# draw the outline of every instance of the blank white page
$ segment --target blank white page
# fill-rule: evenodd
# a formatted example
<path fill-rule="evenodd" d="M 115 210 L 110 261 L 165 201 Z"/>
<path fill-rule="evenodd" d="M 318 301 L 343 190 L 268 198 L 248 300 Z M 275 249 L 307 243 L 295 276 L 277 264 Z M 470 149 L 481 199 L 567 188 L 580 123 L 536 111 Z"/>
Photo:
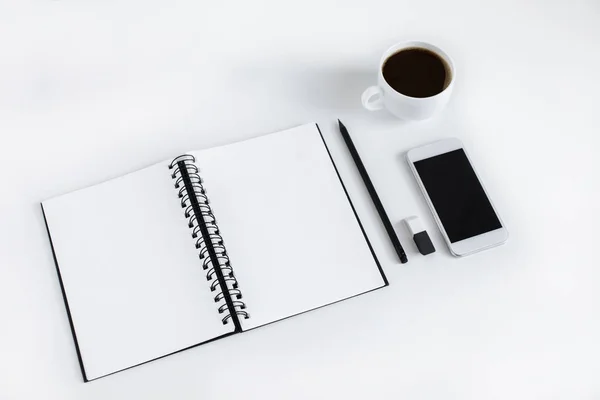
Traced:
<path fill-rule="evenodd" d="M 241 321 L 245 330 L 249 329 L 363 293 L 386 285 L 338 177 L 316 125 L 311 124 L 246 141 L 194 153 L 215 216 L 251 319 Z"/>
<path fill-rule="evenodd" d="M 42 202 L 73 322 L 87 379 L 89 380 L 145 362 L 209 340 L 232 331 L 233 324 L 223 325 L 214 302 L 196 250 L 168 168 L 168 163 L 164 162 L 104 183 Z"/>

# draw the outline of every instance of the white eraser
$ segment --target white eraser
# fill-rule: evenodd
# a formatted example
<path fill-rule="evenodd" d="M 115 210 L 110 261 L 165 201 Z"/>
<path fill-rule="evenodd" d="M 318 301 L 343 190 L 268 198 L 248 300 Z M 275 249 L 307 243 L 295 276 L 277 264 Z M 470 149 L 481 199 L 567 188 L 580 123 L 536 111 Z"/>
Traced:
<path fill-rule="evenodd" d="M 411 216 L 406 218 L 405 217 L 404 221 L 412 236 L 413 234 L 413 236 L 419 233 L 425 231 L 425 229 L 420 219 L 416 216 Z"/>
<path fill-rule="evenodd" d="M 427 255 L 435 252 L 435 248 L 429 236 L 421 222 L 421 220 L 416 216 L 412 216 L 405 219 L 404 220 L 405 223 L 412 236 L 416 246 L 419 251 L 422 255 Z"/>

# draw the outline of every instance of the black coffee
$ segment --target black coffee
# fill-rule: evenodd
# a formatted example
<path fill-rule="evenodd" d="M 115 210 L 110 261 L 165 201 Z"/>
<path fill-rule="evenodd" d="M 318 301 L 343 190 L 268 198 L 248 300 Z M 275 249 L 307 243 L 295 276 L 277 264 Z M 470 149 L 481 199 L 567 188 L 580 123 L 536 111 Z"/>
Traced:
<path fill-rule="evenodd" d="M 395 90 L 407 96 L 419 98 L 423 98 L 433 96 L 439 94 L 447 87 L 451 80 L 451 74 L 450 69 L 446 62 L 440 56 L 429 50 L 422 48 L 413 47 L 404 49 L 390 56 L 385 62 L 383 66 L 383 76 L 387 83 Z"/>

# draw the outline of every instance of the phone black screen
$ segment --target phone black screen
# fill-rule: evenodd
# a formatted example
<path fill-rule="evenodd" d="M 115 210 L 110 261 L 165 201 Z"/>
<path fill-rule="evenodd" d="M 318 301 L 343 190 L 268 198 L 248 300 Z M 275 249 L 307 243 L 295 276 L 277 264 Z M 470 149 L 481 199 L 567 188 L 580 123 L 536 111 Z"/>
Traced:
<path fill-rule="evenodd" d="M 450 240 L 453 243 L 497 229 L 501 228 L 502 226 L 473 169 L 465 153 L 461 148 L 453 151 L 415 162 L 414 165 Z"/>

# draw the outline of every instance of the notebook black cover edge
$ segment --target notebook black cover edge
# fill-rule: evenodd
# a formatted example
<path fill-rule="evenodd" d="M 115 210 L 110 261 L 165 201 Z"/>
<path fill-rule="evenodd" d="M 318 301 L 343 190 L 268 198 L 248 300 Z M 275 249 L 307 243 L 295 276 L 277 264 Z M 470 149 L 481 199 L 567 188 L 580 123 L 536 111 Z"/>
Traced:
<path fill-rule="evenodd" d="M 356 211 L 348 192 L 346 188 L 336 165 L 322 133 L 319 126 L 315 122 L 315 125 L 318 131 L 322 141 L 329 156 L 331 162 L 350 205 L 356 219 L 367 244 L 375 262 L 380 273 L 384 281 L 384 286 L 389 286 L 389 282 L 384 272 L 368 237 L 360 219 Z"/>
<path fill-rule="evenodd" d="M 242 332 L 248 332 L 260 328 L 282 321 L 301 315 L 307 313 L 345 301 L 374 291 L 379 290 L 390 285 L 386 283 L 380 286 L 345 298 L 313 308 L 288 316 L 257 326 L 252 328 L 246 329 Z"/>
<path fill-rule="evenodd" d="M 64 303 L 68 318 L 71 331 L 75 346 L 79 364 L 83 378 L 84 383 L 89 381 L 86 374 L 80 349 L 72 317 L 63 282 L 57 258 L 55 249 L 53 244 L 49 226 L 43 205 L 43 203 L 40 204 L 51 248 L 56 270 Z"/>
<path fill-rule="evenodd" d="M 146 364 L 156 361 L 187 350 L 222 339 L 226 337 L 235 335 L 243 332 L 238 332 L 234 331 L 216 337 L 203 342 L 198 343 L 175 351 L 143 362 L 118 370 L 112 372 L 92 379 L 86 380 L 86 382 L 91 382 L 112 375 Z"/>

